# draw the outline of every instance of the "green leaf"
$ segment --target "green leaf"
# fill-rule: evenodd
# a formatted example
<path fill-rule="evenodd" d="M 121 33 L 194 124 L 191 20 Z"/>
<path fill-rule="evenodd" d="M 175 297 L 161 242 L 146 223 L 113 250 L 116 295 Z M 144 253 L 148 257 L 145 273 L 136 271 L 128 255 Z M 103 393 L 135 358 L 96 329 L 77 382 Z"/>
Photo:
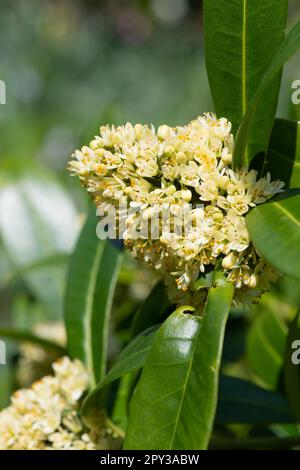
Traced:
<path fill-rule="evenodd" d="M 272 57 L 276 52 L 284 37 L 284 31 L 286 23 L 288 0 L 204 0 L 204 17 L 206 52 L 206 62 L 211 91 L 217 116 L 229 118 L 233 125 L 233 132 L 235 133 L 253 98 L 265 71 L 269 65 Z M 250 159 L 259 152 L 266 150 L 275 116 L 280 83 L 280 74 L 278 74 L 272 82 L 264 94 L 264 103 L 258 107 L 253 123 L 246 151 Z"/>
<path fill-rule="evenodd" d="M 216 418 L 216 424 L 221 425 L 233 423 L 240 423 L 256 425 L 263 425 L 275 423 L 288 423 L 294 421 L 293 417 L 290 412 L 287 400 L 278 394 L 263 389 L 247 381 L 232 377 L 221 375 L 219 389 L 219 397 Z"/>
<path fill-rule="evenodd" d="M 222 278 L 215 277 L 215 286 L 211 288 L 203 318 L 187 313 L 192 308 L 184 307 L 180 308 L 166 320 L 156 335 L 154 342 L 146 361 L 141 377 L 131 401 L 128 427 L 125 442 L 125 449 L 146 449 L 153 450 L 160 449 L 164 450 L 169 449 L 183 450 L 190 449 L 203 449 L 207 448 L 213 424 L 216 407 L 218 387 L 218 379 L 224 332 L 233 293 L 233 287 Z"/>
<path fill-rule="evenodd" d="M 300 21 L 298 21 L 294 27 L 290 31 L 278 49 L 266 71 L 259 85 L 244 117 L 239 128 L 236 138 L 233 155 L 234 167 L 242 167 L 249 164 L 252 157 L 247 151 L 248 140 L 259 114 L 259 108 L 262 98 L 264 99 L 274 78 L 279 73 L 283 66 L 297 51 L 300 47 Z"/>
<path fill-rule="evenodd" d="M 288 335 L 284 369 L 285 389 L 290 406 L 293 413 L 298 422 L 300 422 L 300 403 L 299 399 L 300 395 L 300 329 L 300 310 L 296 316 L 290 327 Z"/>
<path fill-rule="evenodd" d="M 82 408 L 83 415 L 88 416 L 91 414 L 91 409 L 99 403 L 102 391 L 105 386 L 129 373 L 137 370 L 143 366 L 145 362 L 152 345 L 156 331 L 156 329 L 150 328 L 134 339 L 122 352 L 114 365 L 107 374 L 91 392 L 84 401 Z"/>
<path fill-rule="evenodd" d="M 300 281 L 300 196 L 295 189 L 293 195 L 285 198 L 284 194 L 264 204 L 254 207 L 246 217 L 246 223 L 252 242 L 259 253 L 275 267 L 284 274 L 285 274 Z"/>
<path fill-rule="evenodd" d="M 255 424 L 286 423 L 294 420 L 289 411 L 287 401 L 279 395 L 272 393 L 243 380 L 238 379 L 221 375 L 220 379 L 219 396 L 216 418 L 216 424 L 241 423 Z M 115 380 L 122 378 L 119 389 L 114 410 L 113 420 L 124 428 L 127 421 L 127 404 L 129 391 L 132 385 L 132 373 L 143 367 L 155 338 L 155 331 L 150 329 L 131 342 L 124 350 L 113 367 L 96 388 L 89 394 L 84 403 L 82 409 L 82 414 L 87 423 L 88 417 L 94 415 L 94 410 L 98 407 L 101 402 L 103 388 Z"/>
<path fill-rule="evenodd" d="M 63 347 L 58 344 L 54 342 L 33 334 L 29 331 L 4 328 L 0 327 L 0 338 L 4 338 L 19 342 L 24 342 L 33 344 L 41 347 L 49 351 L 54 352 L 61 355 L 61 356 L 66 355 L 66 351 Z"/>
<path fill-rule="evenodd" d="M 287 329 L 285 322 L 274 312 L 266 306 L 262 305 L 255 320 L 252 324 L 248 335 L 246 347 L 248 361 L 252 369 L 260 381 L 264 386 L 273 390 L 277 389 L 279 381 L 280 374 L 283 366 L 284 358 Z"/>
<path fill-rule="evenodd" d="M 295 188 L 300 187 L 300 122 L 281 119 L 276 119 L 273 129 L 267 155 L 267 159 L 265 168 L 265 172 L 270 172 L 273 180 L 279 179 L 285 182 L 287 188 Z"/>
<path fill-rule="evenodd" d="M 69 196 L 56 181 L 38 174 L 34 176 L 27 176 L 0 188 L 0 231 L 4 246 L 7 253 L 18 271 L 23 272 L 23 276 L 32 293 L 42 302 L 44 307 L 58 318 L 62 313 L 63 295 L 66 263 L 61 263 L 37 266 L 41 260 L 49 259 L 56 256 L 69 254 L 73 248 L 78 230 L 78 219 L 76 210 Z M 27 266 L 37 265 L 35 270 L 27 270 Z"/>
<path fill-rule="evenodd" d="M 86 364 L 92 375 L 92 384 L 98 383 L 105 373 L 107 356 L 108 326 L 114 292 L 122 254 L 108 241 L 102 241 L 97 238 L 96 233 L 97 218 L 93 207 L 84 226 L 71 260 L 65 299 L 65 310 L 69 354 L 80 359 Z"/>
<path fill-rule="evenodd" d="M 165 286 L 162 282 L 158 282 L 154 287 L 145 301 L 135 316 L 132 327 L 132 337 L 134 337 L 144 330 L 156 324 L 161 323 L 163 315 L 167 309 L 170 305 L 166 292 Z"/>

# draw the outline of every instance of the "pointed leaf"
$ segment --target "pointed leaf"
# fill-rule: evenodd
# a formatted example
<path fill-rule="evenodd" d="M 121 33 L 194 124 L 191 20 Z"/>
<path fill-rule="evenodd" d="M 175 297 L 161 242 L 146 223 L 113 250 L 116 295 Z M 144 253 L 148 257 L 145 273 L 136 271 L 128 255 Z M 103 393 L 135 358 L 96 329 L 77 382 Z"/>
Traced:
<path fill-rule="evenodd" d="M 145 364 L 140 381 L 133 396 L 130 408 L 129 420 L 125 442 L 125 449 L 147 449 L 151 450 L 162 449 L 203 449 L 207 448 L 213 424 L 216 407 L 218 388 L 218 379 L 224 332 L 233 293 L 233 287 L 224 280 L 216 278 L 215 285 L 211 288 L 203 318 L 185 312 L 188 308 L 183 307 L 178 310 L 167 319 L 158 332 Z"/>
<path fill-rule="evenodd" d="M 253 98 L 264 73 L 269 64 L 272 57 L 276 52 L 284 37 L 284 31 L 286 23 L 288 0 L 204 0 L 204 16 L 207 71 L 216 112 L 219 117 L 227 117 L 233 124 L 233 132 L 236 133 L 237 129 Z M 266 150 L 268 142 L 274 121 L 280 84 L 280 72 L 272 82 L 264 95 L 264 104 L 258 107 L 253 123 L 246 151 L 250 158 L 259 152 Z"/>
<path fill-rule="evenodd" d="M 259 424 L 282 423 L 292 422 L 293 418 L 291 414 L 286 400 L 279 395 L 275 394 L 256 386 L 249 382 L 237 378 L 222 376 L 221 374 L 220 381 L 218 404 L 216 415 L 216 423 L 221 425 L 231 423 Z M 87 424 L 89 416 L 93 416 L 101 401 L 103 388 L 108 385 L 113 381 L 122 377 L 114 409 L 114 422 L 122 423 L 123 429 L 127 420 L 127 405 L 128 397 L 132 384 L 132 373 L 143 367 L 155 338 L 155 332 L 151 329 L 142 334 L 130 343 L 121 354 L 116 363 L 96 388 L 89 394 L 84 403 L 82 409 L 82 416 Z"/>
<path fill-rule="evenodd" d="M 277 74 L 279 73 L 285 63 L 297 52 L 300 47 L 300 21 L 298 21 L 288 34 L 275 54 L 262 79 L 242 121 L 237 134 L 234 148 L 233 159 L 235 167 L 242 167 L 249 164 L 253 156 L 247 152 L 247 146 L 250 133 L 259 114 L 259 105 L 264 97 Z"/>

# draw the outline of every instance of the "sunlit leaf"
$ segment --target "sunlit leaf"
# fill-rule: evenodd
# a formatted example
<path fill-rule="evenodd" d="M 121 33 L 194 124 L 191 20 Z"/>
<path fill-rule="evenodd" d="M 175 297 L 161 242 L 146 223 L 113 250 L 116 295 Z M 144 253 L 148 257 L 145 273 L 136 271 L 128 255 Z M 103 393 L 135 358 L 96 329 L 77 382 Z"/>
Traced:
<path fill-rule="evenodd" d="M 233 124 L 233 132 L 235 133 L 253 98 L 264 73 L 272 57 L 283 40 L 286 23 L 288 0 L 204 0 L 204 22 L 205 28 L 206 62 L 212 96 L 218 117 L 227 117 Z M 280 81 L 280 74 L 278 74 L 265 92 L 263 104 L 258 107 L 252 124 L 251 131 L 245 152 L 249 156 L 245 159 L 250 159 L 259 152 L 266 150 L 276 112 Z"/>
<path fill-rule="evenodd" d="M 246 222 L 250 237 L 255 247 L 260 254 L 282 273 L 298 280 L 300 280 L 300 194 L 295 190 L 290 197 L 284 197 L 285 195 L 273 199 L 269 202 L 255 207 L 246 217 Z"/>
<path fill-rule="evenodd" d="M 253 156 L 247 152 L 248 141 L 256 120 L 259 115 L 260 106 L 274 79 L 280 71 L 285 63 L 297 52 L 300 47 L 300 21 L 298 21 L 288 34 L 275 54 L 272 55 L 272 59 L 258 87 L 238 130 L 235 142 L 233 157 L 235 167 L 241 167 L 249 164 Z"/>
<path fill-rule="evenodd" d="M 233 293 L 233 287 L 221 278 L 210 291 L 206 308 L 203 318 L 185 312 L 185 308 L 179 309 L 167 319 L 158 332 L 146 361 L 139 383 L 134 393 L 130 407 L 129 421 L 125 441 L 125 449 L 203 449 L 207 447 L 211 432 L 215 415 L 218 390 L 218 379 L 224 331 Z"/>

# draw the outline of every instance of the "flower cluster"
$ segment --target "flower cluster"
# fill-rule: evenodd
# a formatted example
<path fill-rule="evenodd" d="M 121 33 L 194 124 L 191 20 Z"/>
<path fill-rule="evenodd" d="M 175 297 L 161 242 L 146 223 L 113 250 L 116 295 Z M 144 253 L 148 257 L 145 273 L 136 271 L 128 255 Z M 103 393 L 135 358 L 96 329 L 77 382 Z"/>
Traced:
<path fill-rule="evenodd" d="M 236 287 L 235 299 L 245 298 L 245 294 L 256 295 L 269 288 L 269 283 L 275 281 L 278 274 L 255 250 L 250 240 L 245 221 L 245 216 L 249 209 L 264 202 L 282 189 L 284 183 L 279 181 L 271 182 L 270 174 L 260 180 L 255 170 L 242 169 L 233 171 L 232 164 L 233 137 L 231 133 L 231 125 L 225 118 L 217 119 L 214 115 L 206 114 L 180 127 L 160 126 L 156 131 L 153 127 L 127 124 L 118 128 L 106 126 L 100 127 L 100 134 L 90 144 L 75 152 L 69 166 L 71 173 L 79 176 L 82 183 L 91 194 L 96 204 L 101 210 L 118 207 L 116 221 L 120 223 L 125 216 L 126 229 L 123 235 L 125 243 L 135 257 L 145 261 L 157 270 L 167 284 L 170 299 L 181 304 L 195 302 L 191 297 L 197 296 L 197 302 L 205 299 L 206 291 L 194 290 L 194 281 L 210 272 L 217 264 L 222 266 L 226 276 Z M 149 227 L 149 219 L 153 219 L 159 229 L 158 236 L 153 237 Z M 124 215 L 120 206 L 127 203 L 136 212 Z"/>
<path fill-rule="evenodd" d="M 35 383 L 28 389 L 19 390 L 12 396 L 11 405 L 0 412 L 0 450 L 92 450 L 109 448 L 110 432 L 104 426 L 98 431 L 85 429 L 78 412 L 79 401 L 88 386 L 88 375 L 82 363 L 78 360 L 72 361 L 65 356 L 53 364 L 54 376 L 47 376 Z"/>

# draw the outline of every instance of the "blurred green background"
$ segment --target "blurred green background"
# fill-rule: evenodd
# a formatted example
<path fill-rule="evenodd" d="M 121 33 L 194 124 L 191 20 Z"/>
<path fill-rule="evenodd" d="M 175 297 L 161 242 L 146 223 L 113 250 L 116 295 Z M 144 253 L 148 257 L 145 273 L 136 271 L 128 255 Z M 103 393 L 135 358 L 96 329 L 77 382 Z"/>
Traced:
<path fill-rule="evenodd" d="M 213 109 L 205 70 L 201 0 L 51 0 L 2 0 L 0 4 L 0 79 L 5 81 L 7 89 L 6 105 L 0 105 L 0 328 L 31 330 L 64 344 L 64 333 L 62 324 L 65 278 L 69 256 L 73 249 L 88 203 L 84 193 L 67 173 L 66 166 L 73 150 L 87 142 L 98 132 L 98 126 L 107 123 L 121 124 L 127 121 L 158 124 L 163 123 L 174 125 L 184 123 L 202 113 Z M 154 282 L 153 276 L 126 258 L 120 276 L 114 311 L 114 328 L 118 327 L 118 337 L 112 331 L 111 352 L 112 358 L 126 337 L 130 315 L 144 299 Z M 7 405 L 12 388 L 29 383 L 47 369 L 50 361 L 40 349 L 7 341 L 7 366 L 0 366 L 0 407 Z M 277 292 L 264 299 L 259 308 L 266 312 L 266 330 L 273 311 L 280 312 L 282 319 L 281 332 L 286 329 L 284 321 L 290 319 L 299 300 L 299 287 L 283 284 Z M 293 59 L 285 69 L 278 112 L 281 117 L 300 119 L 300 106 L 291 104 L 292 82 L 300 79 L 300 56 Z M 264 379 L 256 367 L 245 368 L 242 358 L 234 367 L 226 364 L 230 373 L 249 377 L 268 388 L 277 388 L 279 366 L 271 377 Z M 238 324 L 238 333 L 227 346 L 229 357 L 241 359 L 244 337 Z M 300 15 L 300 1 L 294 0 L 290 2 L 289 24 L 293 23 Z M 251 349 L 251 336 L 248 352 L 255 363 Z M 238 357 L 234 347 L 241 353 Z"/>

